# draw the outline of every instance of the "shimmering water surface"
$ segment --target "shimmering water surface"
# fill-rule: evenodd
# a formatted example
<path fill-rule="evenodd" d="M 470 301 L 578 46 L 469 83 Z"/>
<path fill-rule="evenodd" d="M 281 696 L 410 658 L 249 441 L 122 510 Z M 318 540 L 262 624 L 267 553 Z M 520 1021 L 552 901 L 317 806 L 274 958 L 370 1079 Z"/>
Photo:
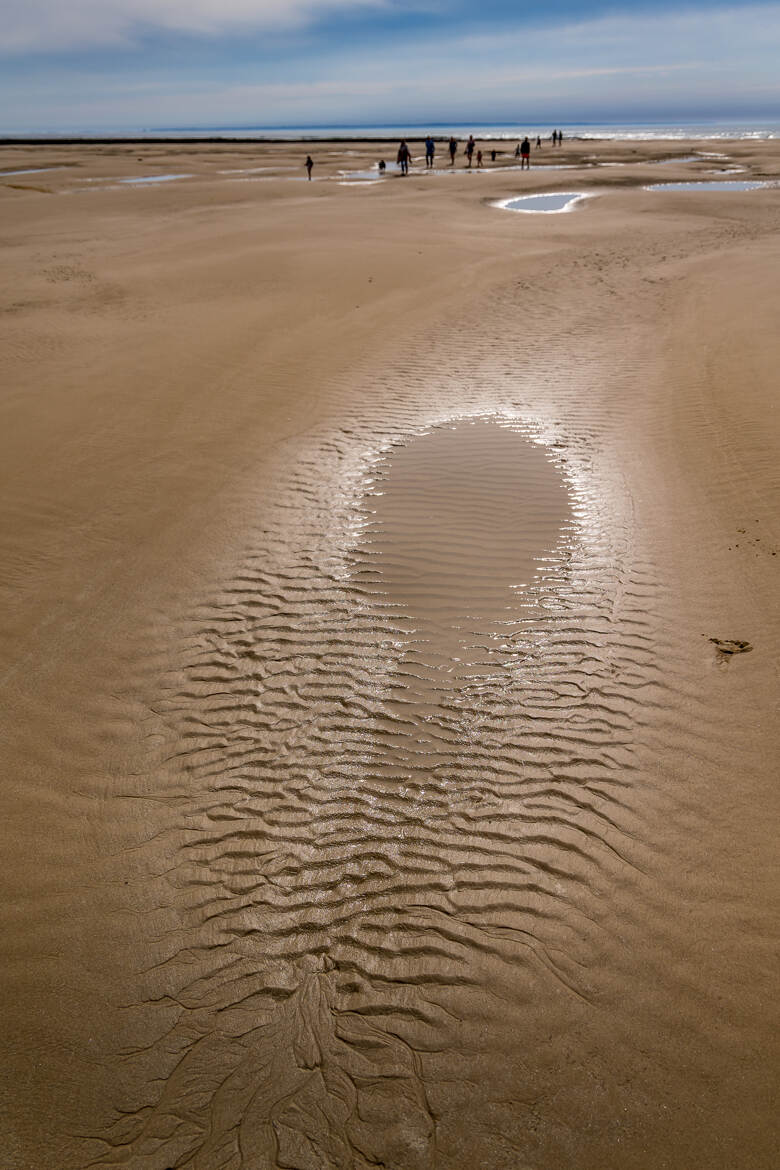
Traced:
<path fill-rule="evenodd" d="M 655 191 L 683 191 L 698 192 L 709 191 L 732 192 L 747 191 L 772 186 L 768 182 L 744 180 L 703 180 L 701 181 L 674 182 L 649 185 L 644 189 Z"/>
<path fill-rule="evenodd" d="M 140 185 L 161 183 L 193 177 L 189 174 L 170 174 L 124 178 L 119 181 L 122 183 L 132 185 Z"/>
<path fill-rule="evenodd" d="M 591 196 L 581 192 L 568 192 L 566 193 L 547 193 L 524 196 L 502 201 L 497 205 L 506 210 L 529 213 L 547 213 L 566 212 L 572 210 L 577 204 Z"/>
<path fill-rule="evenodd" d="M 4 171 L 0 171 L 0 179 L 10 177 L 22 175 L 43 173 L 50 171 L 62 169 L 62 168 L 54 166 L 56 167 L 41 167 Z"/>

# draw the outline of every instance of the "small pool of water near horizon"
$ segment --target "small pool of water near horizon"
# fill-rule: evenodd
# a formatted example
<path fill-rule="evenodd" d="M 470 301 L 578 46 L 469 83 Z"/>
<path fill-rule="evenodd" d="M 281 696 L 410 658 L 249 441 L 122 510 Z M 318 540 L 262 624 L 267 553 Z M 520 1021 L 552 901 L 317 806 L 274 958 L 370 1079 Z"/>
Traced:
<path fill-rule="evenodd" d="M 580 192 L 557 192 L 553 193 L 539 193 L 500 201 L 495 205 L 506 210 L 529 213 L 557 213 L 570 211 L 580 202 L 591 197 L 588 193 Z"/>
<path fill-rule="evenodd" d="M 643 189 L 651 191 L 698 191 L 703 190 L 727 192 L 745 191 L 772 186 L 771 182 L 754 180 L 703 180 L 701 181 L 671 182 L 648 185 Z"/>
<path fill-rule="evenodd" d="M 161 175 L 123 178 L 119 180 L 121 183 L 131 185 L 138 185 L 159 183 L 192 177 L 190 174 L 163 174 Z"/>

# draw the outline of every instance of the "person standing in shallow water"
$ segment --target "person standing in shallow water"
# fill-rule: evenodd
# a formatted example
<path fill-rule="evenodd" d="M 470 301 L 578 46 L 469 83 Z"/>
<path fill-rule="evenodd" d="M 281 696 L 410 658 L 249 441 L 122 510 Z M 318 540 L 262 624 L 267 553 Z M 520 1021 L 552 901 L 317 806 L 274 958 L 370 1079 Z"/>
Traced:
<path fill-rule="evenodd" d="M 313 160 L 310 155 L 307 155 L 305 163 L 306 171 L 307 169 L 308 180 L 311 181 L 312 176 Z"/>
<path fill-rule="evenodd" d="M 453 166 L 455 161 L 455 158 L 457 150 L 457 140 L 451 135 L 448 146 L 450 157 L 450 165 Z"/>
<path fill-rule="evenodd" d="M 400 167 L 402 175 L 407 175 L 408 173 L 410 158 L 410 151 L 404 139 L 400 144 L 397 157 L 397 161 Z"/>
<path fill-rule="evenodd" d="M 526 136 L 520 146 L 521 165 L 521 169 L 525 168 L 530 170 L 530 142 L 527 136 Z"/>

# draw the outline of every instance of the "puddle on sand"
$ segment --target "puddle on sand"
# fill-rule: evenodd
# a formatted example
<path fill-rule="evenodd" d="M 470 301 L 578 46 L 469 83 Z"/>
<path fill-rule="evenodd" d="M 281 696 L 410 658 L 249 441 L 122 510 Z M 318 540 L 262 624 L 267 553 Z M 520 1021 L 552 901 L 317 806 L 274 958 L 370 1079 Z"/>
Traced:
<path fill-rule="evenodd" d="M 494 205 L 506 210 L 529 213 L 552 213 L 569 212 L 577 203 L 593 196 L 582 192 L 559 192 L 557 193 L 542 193 L 502 200 Z"/>
<path fill-rule="evenodd" d="M 0 172 L 0 179 L 15 176 L 48 172 L 63 169 L 62 167 L 56 166 L 49 167 L 31 168 L 7 171 Z"/>
<path fill-rule="evenodd" d="M 299 169 L 288 165 L 280 165 L 278 166 L 259 166 L 247 168 L 234 168 L 223 170 L 219 170 L 215 173 L 222 175 L 249 175 L 266 172 L 284 172 Z"/>
<path fill-rule="evenodd" d="M 737 180 L 705 180 L 701 181 L 675 182 L 647 185 L 644 190 L 655 191 L 712 191 L 731 192 L 746 191 L 768 187 L 770 183 L 761 181 Z"/>
<path fill-rule="evenodd" d="M 131 185 L 140 185 L 160 183 L 193 177 L 189 174 L 163 174 L 161 175 L 124 178 L 120 180 L 121 183 Z"/>
<path fill-rule="evenodd" d="M 569 493 L 564 480 L 545 448 L 505 425 L 482 419 L 442 427 L 392 450 L 366 506 L 371 514 L 366 550 L 370 566 L 361 583 L 398 626 L 408 630 L 409 642 L 398 669 L 402 702 L 437 706 L 437 695 L 501 673 L 508 626 L 513 626 L 523 609 L 525 591 L 534 587 L 543 564 L 561 543 L 563 529 L 573 521 Z"/>
<path fill-rule="evenodd" d="M 380 171 L 377 165 L 373 165 L 369 168 L 354 170 L 339 170 L 338 175 L 339 181 L 343 183 L 358 182 L 378 181 L 392 174 L 396 174 L 400 173 L 400 168 L 397 163 L 387 162 L 384 171 Z"/>

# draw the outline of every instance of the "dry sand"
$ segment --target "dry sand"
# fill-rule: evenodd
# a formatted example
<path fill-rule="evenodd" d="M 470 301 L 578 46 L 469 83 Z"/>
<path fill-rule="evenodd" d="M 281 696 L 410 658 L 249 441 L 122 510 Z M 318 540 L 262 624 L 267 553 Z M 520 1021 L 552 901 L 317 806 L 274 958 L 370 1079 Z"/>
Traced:
<path fill-rule="evenodd" d="M 776 1163 L 776 749 L 780 298 L 780 191 L 656 193 L 641 186 L 741 166 L 746 177 L 780 178 L 778 143 L 571 143 L 533 155 L 573 169 L 520 174 L 506 155 L 482 174 L 441 173 L 344 186 L 343 177 L 393 153 L 375 144 L 315 144 L 315 182 L 302 181 L 306 146 L 249 144 L 0 147 L 3 485 L 0 516 L 3 811 L 3 1170 L 340 1168 L 404 1170 L 756 1170 Z M 546 189 L 599 193 L 567 215 L 525 216 L 495 209 L 491 200 Z M 190 177 L 136 187 L 119 180 L 170 174 Z"/>

